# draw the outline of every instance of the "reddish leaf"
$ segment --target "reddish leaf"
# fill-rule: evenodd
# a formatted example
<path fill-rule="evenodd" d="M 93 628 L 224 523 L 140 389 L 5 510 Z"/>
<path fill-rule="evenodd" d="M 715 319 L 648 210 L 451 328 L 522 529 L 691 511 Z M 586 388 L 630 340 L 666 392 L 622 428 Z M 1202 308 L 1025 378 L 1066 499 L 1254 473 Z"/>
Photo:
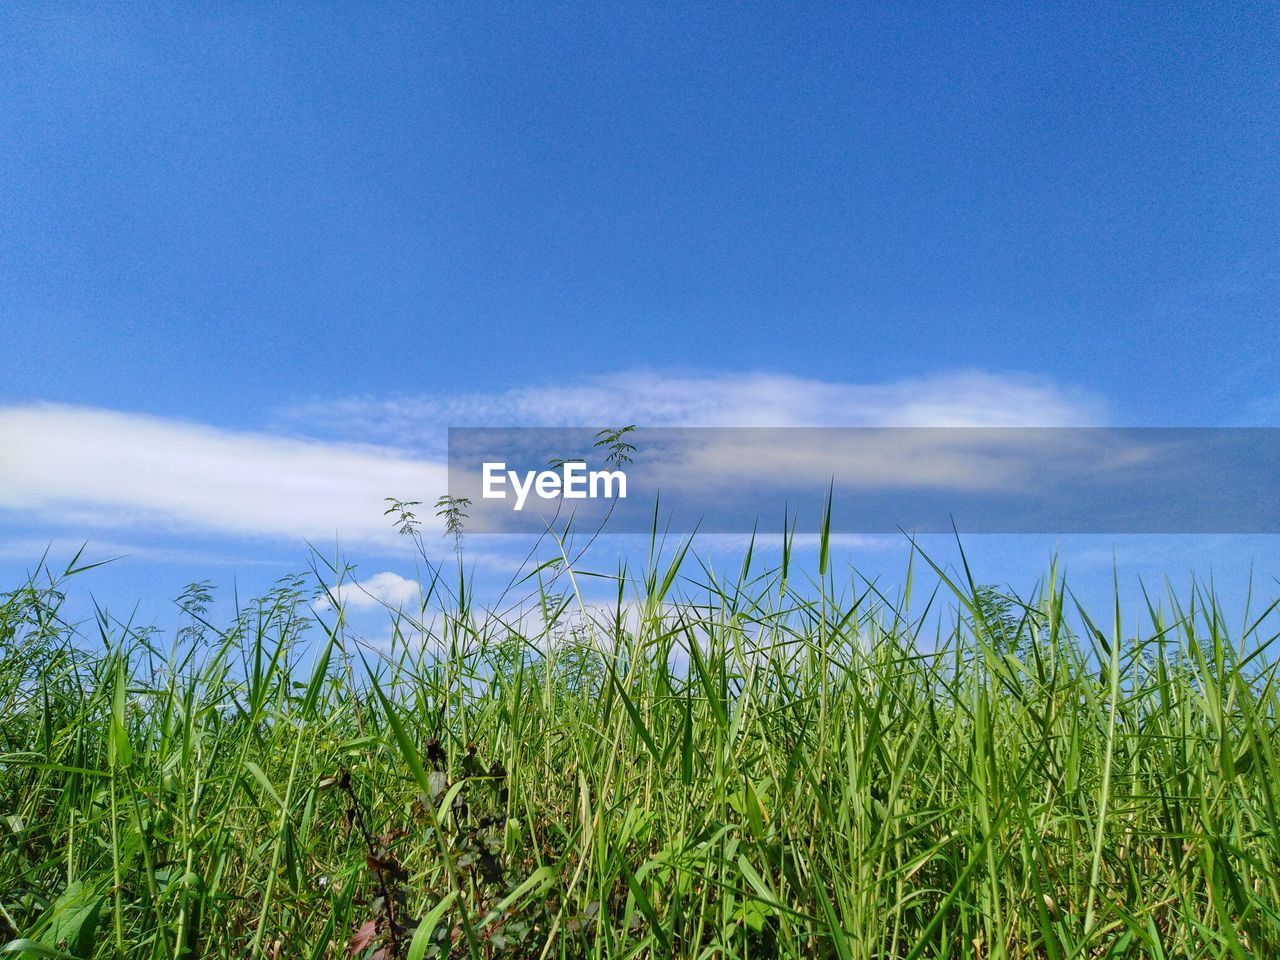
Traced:
<path fill-rule="evenodd" d="M 367 920 L 353 935 L 348 945 L 348 955 L 354 957 L 360 954 L 373 944 L 377 936 L 377 925 L 375 920 Z"/>

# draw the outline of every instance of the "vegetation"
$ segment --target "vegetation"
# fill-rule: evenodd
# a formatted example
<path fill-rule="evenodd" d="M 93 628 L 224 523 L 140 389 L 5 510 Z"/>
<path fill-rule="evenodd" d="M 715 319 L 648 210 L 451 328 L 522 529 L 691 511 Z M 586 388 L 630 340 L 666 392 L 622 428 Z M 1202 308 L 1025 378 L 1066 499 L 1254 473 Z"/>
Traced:
<path fill-rule="evenodd" d="M 1053 571 L 1025 602 L 931 568 L 932 596 L 891 596 L 829 563 L 825 536 L 817 569 L 804 578 L 788 548 L 770 565 L 752 548 L 732 577 L 698 560 L 688 546 L 652 543 L 646 568 L 588 580 L 566 548 L 555 563 L 530 564 L 503 601 L 479 611 L 463 570 L 426 569 L 421 607 L 393 614 L 393 643 L 375 649 L 355 636 L 341 609 L 342 571 L 320 567 L 314 582 L 288 581 L 215 627 L 209 586 L 196 584 L 181 601 L 188 624 L 169 638 L 100 616 L 91 637 L 61 616 L 75 572 L 41 575 L 0 602 L 0 942 L 8 953 L 37 957 L 418 958 L 431 957 L 1272 957 L 1280 955 L 1280 704 L 1270 650 L 1273 607 L 1247 615 L 1235 634 L 1207 591 L 1151 603 L 1141 634 L 1078 609 Z M 584 601 L 583 584 L 609 587 L 608 605 Z"/>

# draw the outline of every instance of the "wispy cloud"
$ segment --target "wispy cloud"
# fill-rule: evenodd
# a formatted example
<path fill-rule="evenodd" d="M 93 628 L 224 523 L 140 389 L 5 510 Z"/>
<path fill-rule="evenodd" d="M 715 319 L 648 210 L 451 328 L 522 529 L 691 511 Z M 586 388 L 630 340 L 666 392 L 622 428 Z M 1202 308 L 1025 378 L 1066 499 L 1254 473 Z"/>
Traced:
<path fill-rule="evenodd" d="M 1236 420 L 1237 424 L 1243 426 L 1265 426 L 1269 427 L 1280 426 L 1280 393 L 1257 398 L 1243 405 L 1239 410 Z"/>
<path fill-rule="evenodd" d="M 286 422 L 322 428 L 337 436 L 357 436 L 435 448 L 444 442 L 442 423 L 464 426 L 584 426 L 635 423 L 645 426 L 710 427 L 881 426 L 885 427 L 1018 426 L 1092 426 L 1107 421 L 1106 404 L 1089 392 L 1030 375 L 962 371 L 940 375 L 877 383 L 832 382 L 772 374 L 683 374 L 632 372 L 572 379 L 567 382 L 453 396 L 358 397 L 306 404 L 284 411 Z"/>
<path fill-rule="evenodd" d="M 840 383 L 771 374 L 689 374 L 626 372 L 488 393 L 392 398 L 357 398 L 304 405 L 284 412 L 278 433 L 226 430 L 178 420 L 76 406 L 32 405 L 0 408 L 0 508 L 12 520 L 82 533 L 95 530 L 177 531 L 379 545 L 402 550 L 382 509 L 389 494 L 431 501 L 448 488 L 443 456 L 447 425 L 598 425 L 632 423 L 654 426 L 1051 426 L 1096 424 L 1106 419 L 1105 405 L 1088 393 L 1035 377 L 964 371 L 885 383 Z M 426 533 L 438 532 L 431 509 L 422 510 Z"/>
<path fill-rule="evenodd" d="M 246 557 L 226 549 L 216 550 L 162 546 L 148 543 L 132 542 L 125 543 L 99 537 L 54 535 L 46 537 L 17 536 L 0 539 L 0 561 L 20 561 L 34 566 L 44 557 L 52 568 L 79 554 L 78 565 L 93 564 L 128 558 L 164 563 L 210 566 L 255 566 L 288 568 L 291 564 L 278 558 Z"/>
<path fill-rule="evenodd" d="M 382 512 L 384 496 L 445 491 L 448 482 L 444 465 L 372 445 L 302 440 L 266 434 L 229 431 L 173 420 L 80 407 L 43 405 L 0 408 L 0 434 L 6 438 L 0 457 L 0 507 L 33 519 L 89 528 L 124 527 L 331 540 L 388 542 L 395 536 Z"/>

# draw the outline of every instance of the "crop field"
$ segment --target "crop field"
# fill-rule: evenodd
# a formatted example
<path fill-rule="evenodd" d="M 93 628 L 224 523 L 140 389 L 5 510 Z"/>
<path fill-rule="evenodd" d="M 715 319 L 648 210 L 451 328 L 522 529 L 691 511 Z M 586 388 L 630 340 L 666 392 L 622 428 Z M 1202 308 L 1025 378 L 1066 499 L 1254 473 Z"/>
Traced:
<path fill-rule="evenodd" d="M 786 550 L 769 560 L 748 550 L 731 572 L 714 568 L 685 544 L 657 545 L 636 569 L 587 572 L 565 559 L 524 569 L 502 603 L 477 607 L 465 561 L 424 570 L 421 602 L 388 614 L 390 641 L 365 642 L 346 623 L 332 568 L 288 582 L 218 622 L 200 585 L 181 598 L 187 625 L 168 637 L 106 616 L 71 625 L 65 612 L 81 575 L 44 570 L 0 601 L 0 942 L 6 955 L 34 957 L 263 958 L 917 958 L 1274 957 L 1280 955 L 1280 706 L 1274 664 L 1275 604 L 1224 611 L 1207 588 L 1149 594 L 1143 626 L 1121 623 L 1119 608 L 1083 610 L 1052 568 L 1022 600 L 936 568 L 921 555 L 891 595 L 821 558 L 804 574 Z"/>

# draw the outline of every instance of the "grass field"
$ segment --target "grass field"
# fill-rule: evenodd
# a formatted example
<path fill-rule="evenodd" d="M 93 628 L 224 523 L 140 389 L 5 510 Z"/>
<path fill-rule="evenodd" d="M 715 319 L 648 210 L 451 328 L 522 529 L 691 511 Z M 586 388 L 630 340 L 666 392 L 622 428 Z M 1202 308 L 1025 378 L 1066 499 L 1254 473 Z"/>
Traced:
<path fill-rule="evenodd" d="M 1145 626 L 1121 630 L 1117 609 L 1082 611 L 1052 571 L 1024 603 L 916 563 L 915 586 L 888 596 L 827 562 L 825 547 L 806 576 L 787 553 L 773 566 L 748 554 L 733 572 L 713 570 L 689 551 L 656 547 L 644 569 L 590 577 L 561 561 L 526 571 L 499 609 L 473 609 L 469 579 L 455 567 L 427 572 L 422 606 L 397 616 L 399 639 L 389 651 L 365 646 L 309 582 L 287 582 L 225 623 L 207 623 L 202 590 L 187 593 L 188 627 L 169 637 L 104 618 L 71 631 L 58 612 L 77 575 L 41 576 L 0 604 L 0 941 L 11 954 L 39 957 L 833 957 L 1280 957 L 1280 702 L 1269 644 L 1276 632 L 1273 607 L 1223 612 L 1207 592 L 1151 597 Z"/>

